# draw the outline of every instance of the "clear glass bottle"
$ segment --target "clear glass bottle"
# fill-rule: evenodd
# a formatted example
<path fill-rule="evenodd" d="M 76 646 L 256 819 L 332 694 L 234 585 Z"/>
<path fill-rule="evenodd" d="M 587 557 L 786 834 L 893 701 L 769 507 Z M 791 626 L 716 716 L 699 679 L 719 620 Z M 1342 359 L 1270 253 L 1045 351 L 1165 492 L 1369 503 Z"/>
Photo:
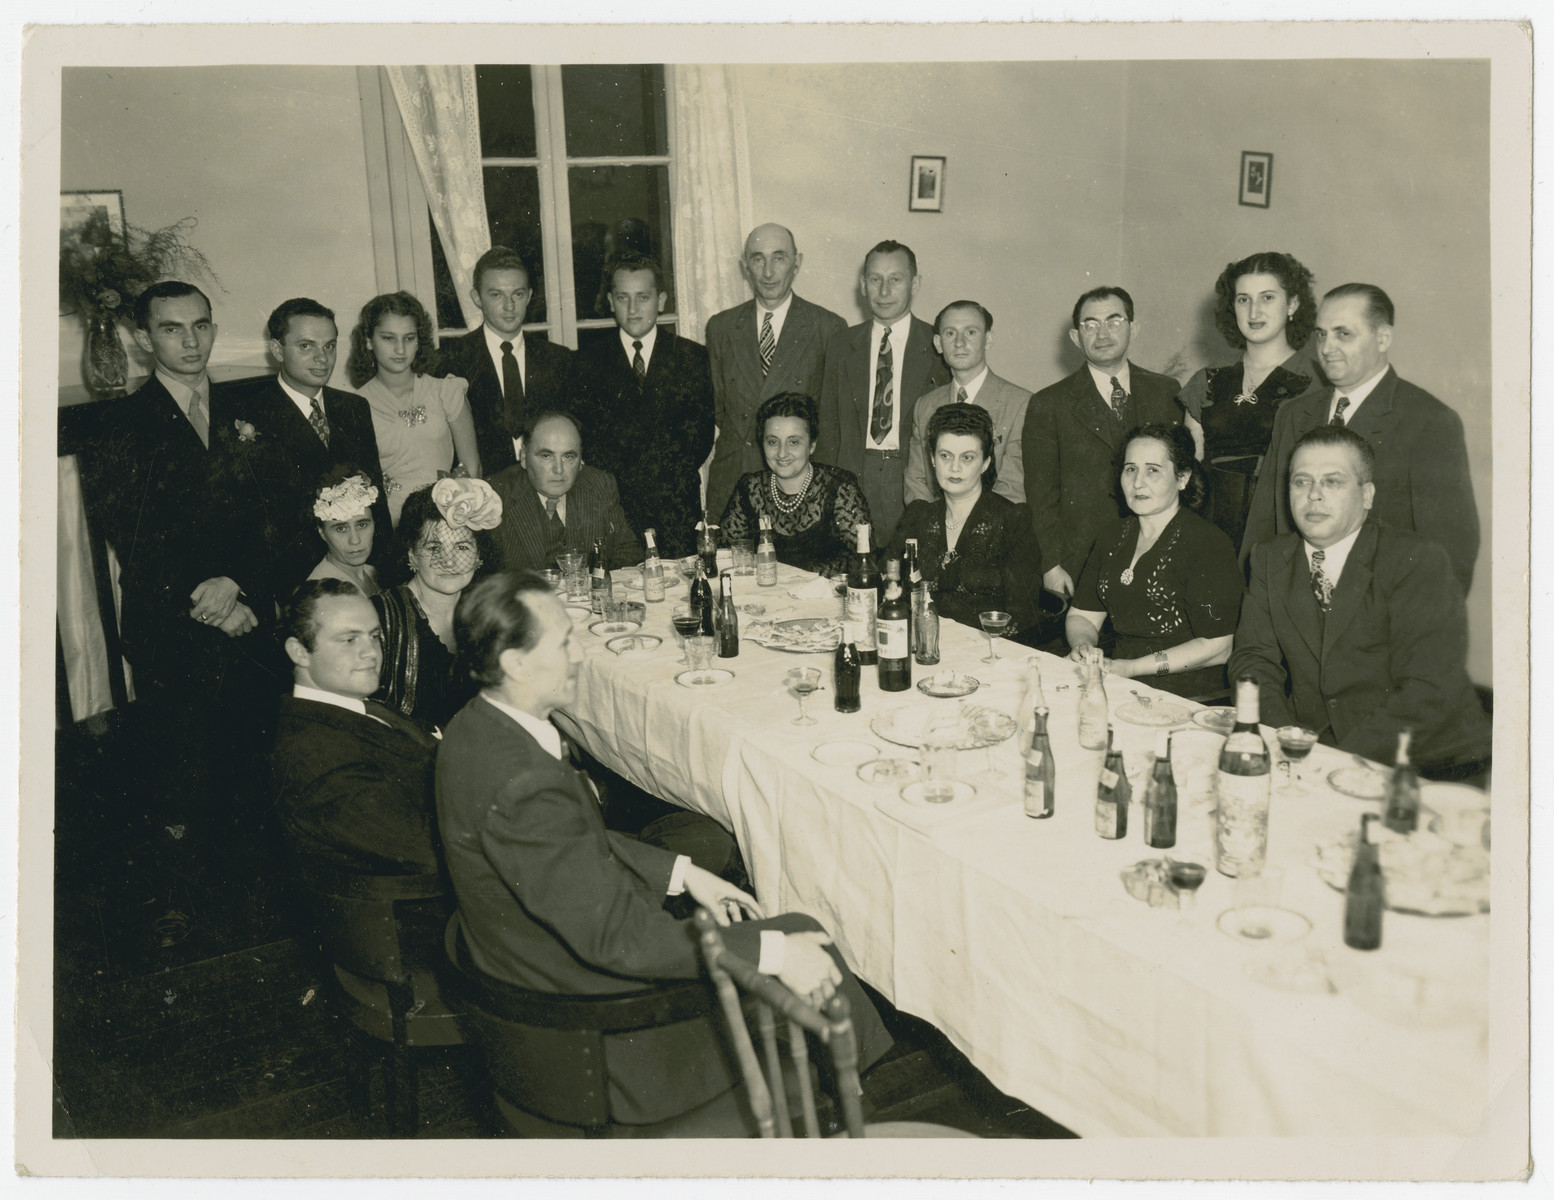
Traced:
<path fill-rule="evenodd" d="M 1411 833 L 1417 828 L 1420 799 L 1420 786 L 1417 772 L 1410 759 L 1411 730 L 1405 729 L 1399 732 L 1395 764 L 1389 786 L 1384 823 L 1389 830 L 1400 833 Z"/>
<path fill-rule="evenodd" d="M 1025 815 L 1034 819 L 1049 819 L 1055 811 L 1055 767 L 1048 727 L 1049 710 L 1045 707 L 1037 707 L 1034 712 L 1031 744 L 1025 756 L 1025 775 L 1023 796 Z"/>
<path fill-rule="evenodd" d="M 642 570 L 644 597 L 647 602 L 663 602 L 666 597 L 664 570 L 658 551 L 656 540 L 656 529 L 649 528 L 644 531 L 646 554 Z"/>
<path fill-rule="evenodd" d="M 1259 728 L 1259 687 L 1255 680 L 1243 679 L 1236 684 L 1236 722 L 1221 750 L 1216 778 L 1218 797 L 1215 826 L 1215 867 L 1223 874 L 1234 877 L 1260 874 L 1266 858 L 1272 760 Z"/>
<path fill-rule="evenodd" d="M 719 616 L 717 624 L 718 656 L 722 658 L 733 658 L 739 655 L 739 625 L 737 609 L 734 598 L 732 573 L 726 570 L 721 576 L 721 596 Z"/>
<path fill-rule="evenodd" d="M 1110 714 L 1103 680 L 1100 649 L 1092 647 L 1085 658 L 1085 669 L 1078 706 L 1078 739 L 1081 747 L 1088 750 L 1101 750 L 1107 746 Z"/>
<path fill-rule="evenodd" d="M 877 662 L 876 627 L 881 577 L 875 565 L 870 548 L 871 527 L 867 522 L 857 525 L 856 551 L 848 574 L 844 607 L 844 619 L 854 624 L 860 661 L 864 665 L 873 665 Z"/>
<path fill-rule="evenodd" d="M 762 513 L 759 518 L 759 538 L 756 556 L 756 584 L 761 587 L 771 587 L 776 585 L 778 577 L 778 565 L 770 517 Z"/>
<path fill-rule="evenodd" d="M 911 635 L 913 643 L 913 655 L 916 662 L 923 666 L 937 665 L 940 660 L 940 620 L 927 580 L 919 577 L 913 591 Z"/>

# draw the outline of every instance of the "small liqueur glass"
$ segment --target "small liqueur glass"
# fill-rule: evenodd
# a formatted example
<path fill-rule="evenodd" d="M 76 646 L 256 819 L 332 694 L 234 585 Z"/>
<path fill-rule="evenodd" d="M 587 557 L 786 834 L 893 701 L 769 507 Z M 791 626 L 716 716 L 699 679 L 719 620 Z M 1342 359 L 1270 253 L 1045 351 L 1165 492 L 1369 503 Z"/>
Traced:
<path fill-rule="evenodd" d="M 1301 794 L 1306 790 L 1300 766 L 1309 756 L 1318 739 L 1318 733 L 1308 728 L 1297 726 L 1285 726 L 1276 729 L 1276 737 L 1285 763 L 1284 784 L 1291 793 Z"/>
<path fill-rule="evenodd" d="M 1204 883 L 1208 873 L 1207 862 L 1194 856 L 1175 856 L 1167 855 L 1165 861 L 1169 881 L 1178 898 L 1179 913 L 1185 914 L 1195 907 L 1197 890 Z"/>
<path fill-rule="evenodd" d="M 818 723 L 816 719 L 808 715 L 806 705 L 808 697 L 819 689 L 821 672 L 819 668 L 808 667 L 790 668 L 785 677 L 785 683 L 789 691 L 797 698 L 799 705 L 799 716 L 790 722 L 799 726 L 812 726 Z"/>

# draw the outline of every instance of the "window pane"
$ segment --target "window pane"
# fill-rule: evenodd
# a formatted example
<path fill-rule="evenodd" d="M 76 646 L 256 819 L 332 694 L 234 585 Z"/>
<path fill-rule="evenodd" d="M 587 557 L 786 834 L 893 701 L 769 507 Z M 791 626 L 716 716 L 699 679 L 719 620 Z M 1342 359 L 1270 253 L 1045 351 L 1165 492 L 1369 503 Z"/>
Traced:
<path fill-rule="evenodd" d="M 458 297 L 459 293 L 453 279 L 441 240 L 434 222 L 430 221 L 436 308 L 435 319 L 439 330 L 465 328 L 466 323 Z"/>
<path fill-rule="evenodd" d="M 477 95 L 482 153 L 483 157 L 533 158 L 537 153 L 531 70 L 527 65 L 476 66 Z"/>
<path fill-rule="evenodd" d="M 490 167 L 484 169 L 485 198 L 492 244 L 506 246 L 518 252 L 529 268 L 529 283 L 532 295 L 526 320 L 530 323 L 543 323 L 548 319 L 545 306 L 538 178 L 537 167 Z M 463 284 L 467 289 L 471 284 L 466 280 Z"/>
<path fill-rule="evenodd" d="M 568 171 L 572 226 L 574 274 L 578 318 L 610 317 L 604 268 L 618 254 L 630 252 L 646 253 L 657 259 L 664 273 L 664 289 L 669 295 L 665 312 L 675 311 L 673 280 L 668 168 L 661 166 L 619 166 L 611 167 L 572 167 Z"/>
<path fill-rule="evenodd" d="M 607 157 L 669 154 L 663 66 L 599 65 L 561 67 L 567 155 L 574 157 Z"/>

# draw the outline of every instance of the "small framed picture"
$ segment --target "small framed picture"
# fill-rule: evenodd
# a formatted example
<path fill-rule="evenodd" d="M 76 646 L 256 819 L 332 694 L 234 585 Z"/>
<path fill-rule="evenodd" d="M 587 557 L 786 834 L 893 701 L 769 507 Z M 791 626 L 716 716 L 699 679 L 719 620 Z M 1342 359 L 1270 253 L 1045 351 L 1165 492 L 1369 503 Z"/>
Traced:
<path fill-rule="evenodd" d="M 911 159 L 909 186 L 909 212 L 943 212 L 943 193 L 946 158 L 942 156 L 921 156 L 914 155 Z"/>
<path fill-rule="evenodd" d="M 1239 184 L 1239 203 L 1244 206 L 1268 208 L 1270 204 L 1273 154 L 1266 152 L 1242 151 Z"/>
<path fill-rule="evenodd" d="M 61 193 L 61 231 L 73 231 L 83 227 L 95 216 L 101 215 L 106 218 L 108 230 L 114 237 L 122 239 L 125 231 L 125 217 L 122 191 L 67 191 Z"/>

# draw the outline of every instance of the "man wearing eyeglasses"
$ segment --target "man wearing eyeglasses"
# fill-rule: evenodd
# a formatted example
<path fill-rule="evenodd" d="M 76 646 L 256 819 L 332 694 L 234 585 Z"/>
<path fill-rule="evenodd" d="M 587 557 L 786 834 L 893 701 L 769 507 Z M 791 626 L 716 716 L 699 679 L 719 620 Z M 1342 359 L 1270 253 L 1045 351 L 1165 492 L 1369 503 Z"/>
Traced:
<path fill-rule="evenodd" d="M 1035 394 L 1027 408 L 1022 439 L 1026 495 L 1044 562 L 1053 564 L 1042 577 L 1046 589 L 1070 597 L 1097 532 L 1120 515 L 1114 459 L 1125 432 L 1142 423 L 1180 423 L 1183 411 L 1176 398 L 1180 389 L 1176 379 L 1144 369 L 1128 361 L 1127 353 L 1135 327 L 1133 299 L 1122 287 L 1106 286 L 1087 291 L 1074 305 L 1069 336 L 1086 361 L 1075 373 Z"/>

